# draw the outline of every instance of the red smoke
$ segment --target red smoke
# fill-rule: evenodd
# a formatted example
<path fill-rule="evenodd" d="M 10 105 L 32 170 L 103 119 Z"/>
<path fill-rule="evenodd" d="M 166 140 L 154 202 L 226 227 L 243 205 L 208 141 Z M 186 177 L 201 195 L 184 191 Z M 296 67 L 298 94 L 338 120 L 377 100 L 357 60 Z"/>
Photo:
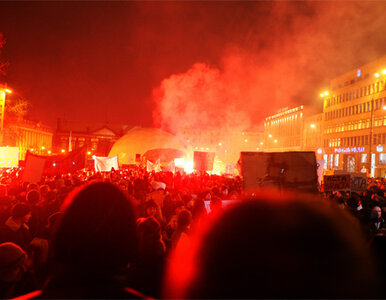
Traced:
<path fill-rule="evenodd" d="M 275 113 L 279 108 L 309 105 L 321 110 L 320 90 L 328 88 L 330 79 L 377 58 L 376 51 L 372 52 L 370 46 L 363 47 L 366 43 L 376 44 L 376 40 L 382 41 L 380 37 L 369 40 L 368 35 L 370 31 L 378 32 L 384 23 L 381 11 L 370 5 L 357 2 L 324 3 L 314 2 L 276 2 L 266 8 L 265 14 L 260 13 L 259 18 L 244 12 L 249 30 L 243 32 L 243 39 L 235 40 L 222 50 L 218 65 L 213 66 L 207 63 L 198 62 L 192 65 L 185 73 L 175 74 L 163 80 L 153 94 L 154 103 L 153 120 L 155 125 L 174 132 L 185 126 L 195 128 L 235 128 L 244 130 L 252 126 L 261 125 L 265 117 Z"/>

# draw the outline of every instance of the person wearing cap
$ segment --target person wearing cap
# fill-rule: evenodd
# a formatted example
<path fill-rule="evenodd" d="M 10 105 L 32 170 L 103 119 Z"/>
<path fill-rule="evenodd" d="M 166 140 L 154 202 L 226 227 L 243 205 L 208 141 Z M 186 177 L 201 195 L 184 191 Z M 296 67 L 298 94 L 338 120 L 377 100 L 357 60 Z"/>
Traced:
<path fill-rule="evenodd" d="M 32 239 L 29 228 L 27 224 L 31 217 L 31 210 L 29 206 L 24 204 L 18 203 L 13 206 L 11 215 L 1 227 L 0 225 L 0 243 L 9 242 L 15 243 L 28 253 L 30 252 L 30 243 Z"/>

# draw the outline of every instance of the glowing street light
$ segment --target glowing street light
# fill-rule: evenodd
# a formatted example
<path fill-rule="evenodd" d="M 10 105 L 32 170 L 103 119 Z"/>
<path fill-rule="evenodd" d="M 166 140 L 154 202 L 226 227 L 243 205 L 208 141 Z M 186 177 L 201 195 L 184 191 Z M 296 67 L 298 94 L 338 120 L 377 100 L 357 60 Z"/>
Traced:
<path fill-rule="evenodd" d="M 383 110 L 386 110 L 386 104 L 384 107 L 383 105 Z"/>
<path fill-rule="evenodd" d="M 329 95 L 328 91 L 325 91 L 321 93 L 320 96 L 321 97 L 323 98 L 324 97 Z"/>
<path fill-rule="evenodd" d="M 248 141 L 248 139 L 245 139 L 244 142 L 247 143 Z"/>
<path fill-rule="evenodd" d="M 315 124 L 311 124 L 310 126 L 311 128 L 315 128 Z"/>
<path fill-rule="evenodd" d="M 380 75 L 379 73 L 375 73 L 374 75 L 377 79 L 378 77 L 379 79 Z"/>
<path fill-rule="evenodd" d="M 263 145 L 265 143 L 261 142 L 260 141 L 260 145 Z"/>
<path fill-rule="evenodd" d="M 383 69 L 382 72 L 382 74 L 386 75 L 386 69 Z"/>
<path fill-rule="evenodd" d="M 274 143 L 277 143 L 279 141 L 276 139 L 275 138 Z"/>
<path fill-rule="evenodd" d="M 272 134 L 269 134 L 268 137 L 271 138 L 272 138 Z"/>
<path fill-rule="evenodd" d="M 61 152 L 64 153 L 67 151 L 65 149 L 61 149 Z"/>

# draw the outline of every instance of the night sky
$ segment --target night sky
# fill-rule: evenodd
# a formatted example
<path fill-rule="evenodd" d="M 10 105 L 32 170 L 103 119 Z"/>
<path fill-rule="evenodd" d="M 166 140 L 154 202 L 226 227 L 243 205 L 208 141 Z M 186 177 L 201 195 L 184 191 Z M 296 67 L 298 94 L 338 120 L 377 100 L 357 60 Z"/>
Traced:
<path fill-rule="evenodd" d="M 79 2 L 0 2 L 0 30 L 6 42 L 0 56 L 1 60 L 9 62 L 6 76 L 0 76 L 0 82 L 6 82 L 9 87 L 32 104 L 29 117 L 55 127 L 58 116 L 74 121 L 105 122 L 147 126 L 159 126 L 174 131 L 185 125 L 206 127 L 231 126 L 248 127 L 261 124 L 261 120 L 281 107 L 305 104 L 317 105 L 319 92 L 328 86 L 330 79 L 386 54 L 386 1 L 366 2 L 243 2 L 87 2 Z"/>

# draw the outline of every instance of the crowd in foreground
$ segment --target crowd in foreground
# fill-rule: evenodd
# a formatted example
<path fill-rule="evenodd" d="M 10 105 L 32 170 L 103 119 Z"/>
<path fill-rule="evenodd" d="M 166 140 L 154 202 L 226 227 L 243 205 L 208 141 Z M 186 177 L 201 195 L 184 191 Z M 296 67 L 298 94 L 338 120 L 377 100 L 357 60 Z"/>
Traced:
<path fill-rule="evenodd" d="M 385 180 L 369 180 L 368 189 L 363 193 L 336 192 L 317 195 L 302 195 L 284 191 L 258 191 L 252 199 L 243 195 L 241 178 L 201 174 L 184 174 L 167 172 L 149 173 L 139 167 L 125 170 L 102 173 L 81 170 L 76 173 L 44 178 L 37 184 L 22 182 L 17 170 L 1 173 L 0 184 L 0 298 L 6 299 L 21 296 L 25 299 L 38 298 L 43 299 L 184 298 L 385 298 L 386 259 L 385 254 Z"/>

